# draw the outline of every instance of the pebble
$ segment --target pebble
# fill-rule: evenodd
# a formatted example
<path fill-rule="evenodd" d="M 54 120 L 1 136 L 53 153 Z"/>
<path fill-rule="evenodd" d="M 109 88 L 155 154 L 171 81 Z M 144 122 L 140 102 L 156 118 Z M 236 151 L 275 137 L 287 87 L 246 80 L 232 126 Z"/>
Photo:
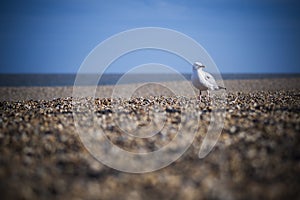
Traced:
<path fill-rule="evenodd" d="M 230 129 L 230 133 L 233 134 L 237 132 L 238 128 L 236 126 L 232 126 Z"/>

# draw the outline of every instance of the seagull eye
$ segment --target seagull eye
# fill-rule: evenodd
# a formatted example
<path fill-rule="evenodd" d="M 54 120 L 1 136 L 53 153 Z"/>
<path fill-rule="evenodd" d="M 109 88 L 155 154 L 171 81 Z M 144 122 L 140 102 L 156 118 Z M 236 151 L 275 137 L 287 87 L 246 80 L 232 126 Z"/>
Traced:
<path fill-rule="evenodd" d="M 210 79 L 210 77 L 208 76 L 205 77 L 208 79 Z"/>

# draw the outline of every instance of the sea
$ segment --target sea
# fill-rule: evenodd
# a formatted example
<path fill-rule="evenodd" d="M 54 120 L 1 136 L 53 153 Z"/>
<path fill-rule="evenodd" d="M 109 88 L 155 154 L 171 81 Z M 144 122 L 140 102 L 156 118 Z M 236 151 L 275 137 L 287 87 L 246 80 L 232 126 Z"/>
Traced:
<path fill-rule="evenodd" d="M 0 87 L 18 87 L 47 86 L 73 86 L 77 75 L 75 74 L 0 74 Z M 92 74 L 85 74 L 81 76 L 83 81 L 80 82 L 81 85 L 94 85 L 92 80 L 96 80 L 101 77 L 99 81 L 98 80 L 98 85 L 114 85 L 120 82 L 118 81 L 123 79 L 122 83 L 128 83 L 151 82 L 178 81 L 184 79 L 191 80 L 191 74 L 185 73 L 180 76 L 173 74 L 138 74 L 130 75 L 130 77 L 126 76 L 126 80 L 121 78 L 124 77 L 124 74 L 104 74 L 100 75 Z M 227 80 L 261 79 L 284 78 L 299 78 L 300 74 L 223 74 L 218 77 Z"/>

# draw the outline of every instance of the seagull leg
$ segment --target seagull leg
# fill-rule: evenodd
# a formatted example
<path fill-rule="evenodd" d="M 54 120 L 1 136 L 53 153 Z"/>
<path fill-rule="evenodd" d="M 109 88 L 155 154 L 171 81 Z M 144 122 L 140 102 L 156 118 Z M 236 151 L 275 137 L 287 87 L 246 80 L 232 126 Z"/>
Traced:
<path fill-rule="evenodd" d="M 208 89 L 207 91 L 208 99 L 210 99 L 210 93 Z"/>
<path fill-rule="evenodd" d="M 199 90 L 199 100 L 201 103 L 201 90 Z"/>

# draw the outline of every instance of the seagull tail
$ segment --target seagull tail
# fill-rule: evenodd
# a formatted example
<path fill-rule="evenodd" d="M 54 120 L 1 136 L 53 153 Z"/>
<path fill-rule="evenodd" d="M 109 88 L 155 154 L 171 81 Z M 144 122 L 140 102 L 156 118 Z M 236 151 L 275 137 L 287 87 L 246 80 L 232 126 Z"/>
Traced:
<path fill-rule="evenodd" d="M 219 89 L 223 89 L 226 90 L 226 87 L 219 86 L 218 85 Z"/>

